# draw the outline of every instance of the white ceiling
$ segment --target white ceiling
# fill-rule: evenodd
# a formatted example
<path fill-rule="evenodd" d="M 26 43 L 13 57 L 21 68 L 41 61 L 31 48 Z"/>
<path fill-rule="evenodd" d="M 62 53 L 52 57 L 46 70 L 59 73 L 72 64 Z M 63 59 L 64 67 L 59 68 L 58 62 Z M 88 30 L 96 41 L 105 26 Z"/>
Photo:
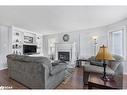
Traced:
<path fill-rule="evenodd" d="M 123 19 L 127 18 L 127 6 L 7 6 L 1 6 L 0 9 L 0 24 L 9 25 L 13 25 L 18 27 L 23 28 L 40 33 L 44 33 L 42 34 L 49 33 L 66 32 L 70 32 L 72 31 L 85 29 L 97 27 L 114 23 Z"/>

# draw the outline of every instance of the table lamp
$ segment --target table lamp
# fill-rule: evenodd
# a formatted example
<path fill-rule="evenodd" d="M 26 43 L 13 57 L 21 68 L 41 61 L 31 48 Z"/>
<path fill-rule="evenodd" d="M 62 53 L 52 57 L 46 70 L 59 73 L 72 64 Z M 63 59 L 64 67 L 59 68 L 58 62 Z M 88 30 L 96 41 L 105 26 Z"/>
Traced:
<path fill-rule="evenodd" d="M 108 48 L 107 47 L 103 45 L 104 46 L 100 47 L 99 51 L 96 57 L 96 60 L 100 60 L 103 61 L 104 72 L 103 75 L 102 80 L 107 81 L 110 79 L 106 76 L 106 67 L 107 63 L 106 65 L 106 60 L 114 60 L 114 59 L 108 50 Z"/>

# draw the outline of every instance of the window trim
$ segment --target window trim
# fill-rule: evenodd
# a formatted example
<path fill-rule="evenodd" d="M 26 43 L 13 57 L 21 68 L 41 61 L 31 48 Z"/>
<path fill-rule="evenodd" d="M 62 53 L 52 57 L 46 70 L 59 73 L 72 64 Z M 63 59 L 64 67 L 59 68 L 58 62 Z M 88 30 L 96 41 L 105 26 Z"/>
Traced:
<path fill-rule="evenodd" d="M 125 52 L 127 47 L 126 46 L 126 27 L 121 27 L 123 28 L 115 29 L 108 31 L 108 38 L 107 36 L 108 40 L 108 46 L 110 51 L 112 52 L 112 33 L 118 31 L 122 31 L 122 38 L 123 36 L 122 41 L 123 46 L 122 47 L 123 49 L 122 54 L 125 60 L 126 58 L 127 60 L 126 55 L 127 55 L 126 52 Z"/>

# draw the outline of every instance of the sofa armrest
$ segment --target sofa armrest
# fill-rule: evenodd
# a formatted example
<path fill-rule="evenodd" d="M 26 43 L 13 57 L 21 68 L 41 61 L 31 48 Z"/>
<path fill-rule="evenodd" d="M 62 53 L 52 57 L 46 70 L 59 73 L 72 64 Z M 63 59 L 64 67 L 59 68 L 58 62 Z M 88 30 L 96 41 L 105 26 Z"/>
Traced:
<path fill-rule="evenodd" d="M 44 68 L 42 69 L 43 71 L 42 70 L 43 74 L 42 76 L 46 77 L 45 78 L 45 80 L 47 80 L 49 76 L 49 71 L 50 73 L 49 67 L 45 64 L 44 63 L 42 67 Z"/>
<path fill-rule="evenodd" d="M 62 63 L 58 65 L 52 67 L 52 71 L 50 73 L 51 76 L 56 74 L 66 69 L 66 65 Z"/>
<path fill-rule="evenodd" d="M 123 66 L 124 62 L 120 62 L 120 63 L 116 70 L 115 69 L 115 74 L 118 75 L 123 75 Z"/>

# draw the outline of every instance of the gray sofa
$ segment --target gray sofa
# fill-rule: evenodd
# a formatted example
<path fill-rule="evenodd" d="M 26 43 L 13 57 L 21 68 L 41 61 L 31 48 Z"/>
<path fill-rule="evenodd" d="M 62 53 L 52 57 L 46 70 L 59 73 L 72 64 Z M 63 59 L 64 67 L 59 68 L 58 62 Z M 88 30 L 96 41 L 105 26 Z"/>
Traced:
<path fill-rule="evenodd" d="M 55 65 L 52 65 L 50 59 L 49 59 L 45 57 L 32 57 L 20 55 L 7 55 L 8 71 L 10 79 L 11 78 L 17 81 L 18 82 L 22 83 L 23 85 L 29 88 L 36 89 L 50 89 L 55 88 L 63 81 L 65 77 L 65 73 L 66 65 L 64 63 L 60 63 Z"/>
<path fill-rule="evenodd" d="M 112 76 L 112 78 L 117 78 L 116 81 L 118 78 L 118 81 L 122 81 L 118 83 L 121 83 L 122 85 L 123 70 L 123 58 L 122 57 L 117 55 L 113 55 L 113 56 L 115 60 L 116 61 L 108 61 L 107 64 L 108 62 L 106 69 L 106 73 L 108 76 Z M 103 74 L 104 68 L 103 67 L 103 63 L 101 61 L 97 61 L 95 58 L 95 56 L 93 56 L 89 58 L 87 63 L 85 64 L 84 65 L 84 69 L 83 67 L 84 71 L 83 74 L 84 72 L 83 80 L 85 85 L 86 84 L 88 83 L 89 74 L 92 73 L 98 73 Z M 118 76 L 119 78 L 120 76 L 121 80 L 119 80 Z"/>

